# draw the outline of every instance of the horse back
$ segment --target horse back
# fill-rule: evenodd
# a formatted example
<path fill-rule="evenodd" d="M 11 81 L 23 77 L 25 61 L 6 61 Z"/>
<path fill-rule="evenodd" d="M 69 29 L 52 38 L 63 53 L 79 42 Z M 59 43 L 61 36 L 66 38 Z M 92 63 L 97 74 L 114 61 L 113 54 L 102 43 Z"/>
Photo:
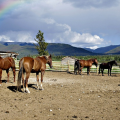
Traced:
<path fill-rule="evenodd" d="M 21 60 L 19 62 L 19 70 L 21 66 L 21 62 L 23 61 L 22 65 L 23 65 L 23 69 L 27 72 L 31 72 L 32 69 L 34 64 L 34 59 L 30 57 L 25 57 L 21 58 Z M 23 60 L 23 59 L 24 59 L 25 60 Z"/>
<path fill-rule="evenodd" d="M 34 60 L 34 64 L 33 68 L 35 71 L 39 71 L 44 70 L 46 69 L 46 65 L 45 58 L 43 57 L 36 57 Z"/>
<path fill-rule="evenodd" d="M 108 63 L 101 63 L 100 66 L 100 68 L 105 69 L 107 69 L 111 67 L 112 66 Z"/>
<path fill-rule="evenodd" d="M 11 68 L 9 67 L 15 68 L 15 63 L 14 59 L 10 57 L 8 57 L 0 59 L 0 68 L 2 69 L 6 69 L 4 70 Z"/>
<path fill-rule="evenodd" d="M 80 66 L 84 67 L 88 67 L 92 66 L 92 63 L 94 63 L 90 60 L 80 60 L 79 63 L 80 61 Z"/>
<path fill-rule="evenodd" d="M 33 71 L 40 71 L 40 69 L 42 65 L 41 66 L 41 62 L 38 58 L 34 58 Z"/>

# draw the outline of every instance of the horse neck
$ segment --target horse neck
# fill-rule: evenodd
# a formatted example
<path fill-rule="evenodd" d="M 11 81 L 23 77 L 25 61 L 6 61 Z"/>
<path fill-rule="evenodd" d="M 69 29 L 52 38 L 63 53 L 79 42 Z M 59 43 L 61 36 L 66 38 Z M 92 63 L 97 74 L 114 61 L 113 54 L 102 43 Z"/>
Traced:
<path fill-rule="evenodd" d="M 111 65 L 115 64 L 114 60 L 113 62 L 112 60 Z"/>
<path fill-rule="evenodd" d="M 96 62 L 95 61 L 94 59 L 90 59 L 88 60 L 92 62 L 92 64 Z"/>
<path fill-rule="evenodd" d="M 47 61 L 47 58 L 46 60 L 45 56 L 41 56 L 37 58 L 41 59 L 46 65 Z"/>

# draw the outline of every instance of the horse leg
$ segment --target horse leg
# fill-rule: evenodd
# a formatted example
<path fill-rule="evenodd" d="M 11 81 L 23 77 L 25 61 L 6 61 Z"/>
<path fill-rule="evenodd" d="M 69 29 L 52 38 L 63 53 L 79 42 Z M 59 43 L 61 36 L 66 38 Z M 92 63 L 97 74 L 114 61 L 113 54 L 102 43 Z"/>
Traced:
<path fill-rule="evenodd" d="M 13 72 L 14 80 L 14 84 L 15 82 L 15 68 L 12 68 Z"/>
<path fill-rule="evenodd" d="M 89 73 L 89 71 L 88 73 L 89 69 L 87 66 L 87 76 Z"/>
<path fill-rule="evenodd" d="M 42 86 L 43 78 L 45 71 L 41 71 L 41 89 L 44 90 Z"/>
<path fill-rule="evenodd" d="M 37 89 L 39 89 L 39 72 L 36 73 L 37 85 Z"/>
<path fill-rule="evenodd" d="M 0 69 L 0 87 L 2 83 L 1 77 L 2 79 L 2 69 Z"/>
<path fill-rule="evenodd" d="M 110 77 L 111 75 L 111 68 L 110 70 Z"/>
<path fill-rule="evenodd" d="M 101 69 L 102 73 L 102 76 L 105 76 L 103 74 L 104 70 L 105 69 Z"/>
<path fill-rule="evenodd" d="M 9 82 L 9 69 L 6 70 L 7 76 L 7 82 Z"/>
<path fill-rule="evenodd" d="M 22 73 L 22 78 L 23 90 L 25 93 L 25 88 L 24 83 L 25 85 L 24 78 L 24 73 Z"/>
<path fill-rule="evenodd" d="M 100 74 L 101 69 L 99 65 L 99 73 L 97 74 Z"/>
<path fill-rule="evenodd" d="M 25 90 L 27 93 L 31 93 L 30 92 L 28 88 L 28 79 L 30 75 L 30 72 L 29 72 L 27 73 L 26 73 L 25 86 Z"/>
<path fill-rule="evenodd" d="M 109 75 L 109 68 L 108 70 L 108 77 Z"/>
<path fill-rule="evenodd" d="M 80 74 L 81 76 L 82 72 L 83 67 L 81 67 L 80 70 Z"/>
<path fill-rule="evenodd" d="M 88 67 L 88 75 L 90 75 L 90 68 L 92 67 Z"/>

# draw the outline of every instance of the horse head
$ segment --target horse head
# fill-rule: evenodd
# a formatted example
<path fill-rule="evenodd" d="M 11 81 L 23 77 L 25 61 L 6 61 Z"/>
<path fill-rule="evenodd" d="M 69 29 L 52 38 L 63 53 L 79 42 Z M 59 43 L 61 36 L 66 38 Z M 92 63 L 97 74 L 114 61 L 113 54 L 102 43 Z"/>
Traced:
<path fill-rule="evenodd" d="M 117 67 L 117 63 L 114 59 L 114 63 Z"/>
<path fill-rule="evenodd" d="M 97 68 L 98 63 L 97 59 L 95 59 L 97 58 L 93 59 L 93 63 Z"/>
<path fill-rule="evenodd" d="M 45 56 L 45 57 L 47 61 L 47 63 L 51 69 L 53 67 L 52 64 L 52 57 L 50 53 L 50 56 Z"/>

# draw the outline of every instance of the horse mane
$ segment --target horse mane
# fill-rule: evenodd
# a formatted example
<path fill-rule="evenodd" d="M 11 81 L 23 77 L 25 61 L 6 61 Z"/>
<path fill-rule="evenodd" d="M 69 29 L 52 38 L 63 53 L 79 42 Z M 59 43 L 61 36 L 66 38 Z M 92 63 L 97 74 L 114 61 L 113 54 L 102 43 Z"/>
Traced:
<path fill-rule="evenodd" d="M 0 59 L 4 59 L 1 57 L 0 55 Z"/>
<path fill-rule="evenodd" d="M 116 61 L 114 60 L 110 61 L 107 63 L 111 63 Z"/>
<path fill-rule="evenodd" d="M 36 58 L 45 59 L 47 61 L 48 60 L 48 56 L 44 55 L 40 56 L 39 56 Z"/>

